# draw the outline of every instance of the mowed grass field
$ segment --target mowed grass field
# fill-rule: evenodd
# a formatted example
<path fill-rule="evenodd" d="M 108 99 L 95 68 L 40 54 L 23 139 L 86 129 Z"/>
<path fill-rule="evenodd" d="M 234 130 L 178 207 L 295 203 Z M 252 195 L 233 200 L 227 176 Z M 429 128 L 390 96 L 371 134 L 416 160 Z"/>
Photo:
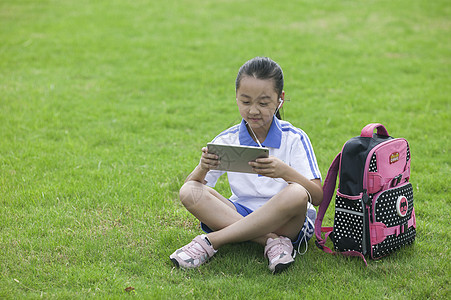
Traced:
<path fill-rule="evenodd" d="M 450 290 L 450 118 L 451 6 L 448 1 L 409 0 L 389 1 L 234 1 L 222 0 L 174 1 L 2 0 L 0 4 L 0 298 L 117 298 L 131 296 L 142 298 L 245 298 L 408 299 L 450 299 Z M 186 272 L 173 268 L 168 256 L 201 232 L 197 221 L 178 202 L 178 190 L 199 160 L 201 148 L 223 130 L 241 121 L 235 105 L 234 81 L 239 67 L 254 56 L 269 56 L 280 64 L 284 70 L 286 99 L 283 118 L 307 132 L 313 144 L 323 178 L 335 155 L 349 138 L 359 135 L 361 128 L 372 121 L 384 124 L 392 136 L 405 138 L 410 141 L 417 231 L 416 243 L 380 261 L 370 261 L 366 268 L 361 260 L 325 254 L 310 241 L 308 251 L 286 272 L 276 276 L 270 274 L 261 246 L 248 243 L 223 247 L 212 261 L 196 270 Z M 216 188 L 226 196 L 230 195 L 225 177 Z M 325 225 L 332 225 L 333 211 L 332 207 L 325 218 Z"/>

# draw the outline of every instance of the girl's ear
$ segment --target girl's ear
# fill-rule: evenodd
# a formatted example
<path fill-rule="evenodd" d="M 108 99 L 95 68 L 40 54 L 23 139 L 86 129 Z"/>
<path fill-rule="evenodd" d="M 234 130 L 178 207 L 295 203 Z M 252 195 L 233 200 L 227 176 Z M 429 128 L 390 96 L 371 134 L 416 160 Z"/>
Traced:
<path fill-rule="evenodd" d="M 279 102 L 280 100 L 278 107 L 279 110 L 283 105 L 284 103 L 285 92 L 283 90 L 279 98 Z"/>

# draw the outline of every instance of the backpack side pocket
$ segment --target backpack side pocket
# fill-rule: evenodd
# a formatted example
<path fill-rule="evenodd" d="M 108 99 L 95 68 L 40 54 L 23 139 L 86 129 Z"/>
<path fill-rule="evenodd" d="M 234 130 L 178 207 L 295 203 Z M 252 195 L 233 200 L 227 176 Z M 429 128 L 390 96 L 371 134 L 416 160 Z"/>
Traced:
<path fill-rule="evenodd" d="M 364 237 L 364 214 L 362 206 L 362 194 L 355 196 L 342 195 L 338 190 L 335 201 L 335 211 L 333 235 L 331 238 L 337 251 L 357 251 L 364 254 L 365 250 L 363 245 Z"/>

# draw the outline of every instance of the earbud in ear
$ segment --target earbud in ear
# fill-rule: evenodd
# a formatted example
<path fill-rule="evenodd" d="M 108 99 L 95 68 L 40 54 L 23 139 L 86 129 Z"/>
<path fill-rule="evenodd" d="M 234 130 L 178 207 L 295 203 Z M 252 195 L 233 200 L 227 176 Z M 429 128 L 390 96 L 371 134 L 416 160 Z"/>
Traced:
<path fill-rule="evenodd" d="M 284 100 L 280 98 L 279 97 L 279 101 L 280 103 L 277 109 L 280 109 L 282 106 L 284 102 Z"/>

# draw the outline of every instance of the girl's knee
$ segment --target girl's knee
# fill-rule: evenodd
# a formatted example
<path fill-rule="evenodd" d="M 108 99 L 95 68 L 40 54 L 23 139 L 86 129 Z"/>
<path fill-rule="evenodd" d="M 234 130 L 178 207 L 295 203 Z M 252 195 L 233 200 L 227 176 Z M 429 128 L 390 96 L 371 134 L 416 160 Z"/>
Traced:
<path fill-rule="evenodd" d="M 205 186 L 202 184 L 198 182 L 194 181 L 187 181 L 181 188 L 179 192 L 180 201 L 185 207 L 189 207 L 196 204 L 197 203 L 202 199 L 203 195 L 205 192 Z"/>
<path fill-rule="evenodd" d="M 309 200 L 309 196 L 306 190 L 302 185 L 295 183 L 290 183 L 287 187 L 287 191 L 289 195 L 290 196 L 286 198 L 289 199 L 291 206 L 294 210 L 296 208 L 305 210 L 307 208 L 307 204 Z"/>

